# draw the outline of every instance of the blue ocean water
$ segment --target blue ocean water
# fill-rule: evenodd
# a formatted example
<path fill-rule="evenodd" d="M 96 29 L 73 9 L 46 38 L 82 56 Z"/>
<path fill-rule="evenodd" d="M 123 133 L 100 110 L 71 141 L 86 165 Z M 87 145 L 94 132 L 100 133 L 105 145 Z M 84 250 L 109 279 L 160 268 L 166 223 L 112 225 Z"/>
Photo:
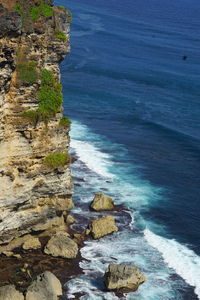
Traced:
<path fill-rule="evenodd" d="M 149 279 L 134 296 L 129 294 L 126 299 L 195 299 L 200 298 L 200 200 L 199 196 L 200 176 L 200 20 L 200 2 L 196 0 L 133 0 L 70 1 L 59 0 L 57 4 L 67 6 L 73 13 L 73 21 L 71 33 L 72 52 L 61 65 L 62 78 L 65 101 L 65 113 L 73 120 L 72 133 L 72 148 L 80 160 L 73 165 L 74 178 L 84 178 L 84 182 L 75 188 L 75 198 L 78 203 L 88 203 L 96 191 L 103 189 L 115 198 L 117 203 L 123 203 L 131 212 L 131 222 L 123 234 L 119 233 L 96 242 L 88 242 L 81 252 L 87 260 L 81 264 L 87 276 L 74 279 L 69 287 L 72 296 L 77 289 L 86 293 L 82 299 L 117 299 L 111 292 L 103 296 L 100 287 L 92 281 L 93 276 L 98 278 L 113 257 L 119 262 L 133 262 L 142 268 Z M 86 217 L 90 213 L 81 211 Z M 113 245 L 117 246 L 114 254 Z"/>

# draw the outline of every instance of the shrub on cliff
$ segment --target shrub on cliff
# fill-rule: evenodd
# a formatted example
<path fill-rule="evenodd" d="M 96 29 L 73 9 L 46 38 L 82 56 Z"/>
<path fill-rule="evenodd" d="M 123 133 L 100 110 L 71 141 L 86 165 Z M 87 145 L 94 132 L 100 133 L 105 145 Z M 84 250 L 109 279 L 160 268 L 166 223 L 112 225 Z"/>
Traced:
<path fill-rule="evenodd" d="M 39 7 L 35 6 L 37 7 L 31 7 L 29 12 L 30 18 L 34 21 L 36 21 L 39 17 Z"/>
<path fill-rule="evenodd" d="M 29 11 L 29 15 L 32 20 L 35 21 L 39 18 L 40 15 L 46 18 L 48 17 L 52 17 L 53 15 L 53 8 L 49 5 L 45 3 L 42 0 L 38 6 L 31 7 Z"/>
<path fill-rule="evenodd" d="M 68 39 L 67 38 L 64 32 L 57 30 L 56 29 L 55 34 L 56 38 L 64 42 Z"/>
<path fill-rule="evenodd" d="M 38 79 L 38 74 L 36 69 L 37 63 L 32 61 L 30 62 L 19 62 L 16 67 L 18 78 L 22 83 L 30 84 L 34 84 Z"/>
<path fill-rule="evenodd" d="M 42 1 L 41 1 L 39 6 L 41 10 L 42 16 L 47 17 L 52 17 L 53 15 L 53 10 L 51 6 L 47 4 Z"/>
<path fill-rule="evenodd" d="M 70 162 L 70 155 L 68 153 L 62 152 L 61 153 L 57 153 L 56 155 L 56 153 L 48 155 L 44 160 L 44 164 L 49 168 L 54 169 L 59 167 L 63 167 Z"/>
<path fill-rule="evenodd" d="M 64 116 L 60 119 L 59 126 L 61 127 L 68 128 L 71 124 L 71 120 L 65 116 Z"/>
<path fill-rule="evenodd" d="M 35 126 L 36 126 L 38 122 L 40 117 L 38 111 L 36 110 L 27 110 L 29 111 L 25 111 L 21 113 L 21 117 L 22 117 L 30 121 L 30 123 L 31 123 Z"/>
<path fill-rule="evenodd" d="M 61 106 L 63 101 L 62 90 L 62 85 L 58 82 L 56 80 L 51 71 L 44 69 L 42 70 L 41 79 L 41 86 L 38 92 L 39 105 L 38 110 L 41 114 L 41 115 L 45 115 L 50 117 L 55 115 L 59 110 Z"/>

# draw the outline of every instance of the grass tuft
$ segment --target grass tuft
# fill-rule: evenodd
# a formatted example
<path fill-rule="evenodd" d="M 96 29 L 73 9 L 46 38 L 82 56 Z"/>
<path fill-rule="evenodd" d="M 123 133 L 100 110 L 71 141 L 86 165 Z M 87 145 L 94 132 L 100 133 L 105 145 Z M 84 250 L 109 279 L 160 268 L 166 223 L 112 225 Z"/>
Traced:
<path fill-rule="evenodd" d="M 38 81 L 38 73 L 36 69 L 37 63 L 32 61 L 30 62 L 19 62 L 16 67 L 17 73 L 18 75 L 18 79 L 23 83 L 32 85 L 33 84 Z"/>
<path fill-rule="evenodd" d="M 63 32 L 59 30 L 56 30 L 55 33 L 56 38 L 64 42 L 67 40 L 66 34 Z"/>
<path fill-rule="evenodd" d="M 62 127 L 66 128 L 70 127 L 71 123 L 72 123 L 70 119 L 68 117 L 64 116 L 60 119 L 59 126 Z"/>
<path fill-rule="evenodd" d="M 44 164 L 49 168 L 54 169 L 61 167 L 63 167 L 70 162 L 70 155 L 68 153 L 63 152 L 56 154 L 56 153 L 48 155 L 44 160 Z"/>

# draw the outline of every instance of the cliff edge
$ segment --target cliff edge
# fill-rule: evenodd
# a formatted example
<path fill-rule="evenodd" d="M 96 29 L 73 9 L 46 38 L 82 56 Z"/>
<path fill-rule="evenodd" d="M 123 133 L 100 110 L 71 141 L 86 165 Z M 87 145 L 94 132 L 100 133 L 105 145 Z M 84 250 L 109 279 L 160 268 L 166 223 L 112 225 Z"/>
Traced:
<path fill-rule="evenodd" d="M 30 233 L 35 233 L 48 230 L 55 226 L 64 226 L 64 220 L 63 213 L 73 207 L 72 197 L 72 183 L 69 163 L 71 158 L 68 153 L 70 121 L 62 113 L 62 87 L 60 83 L 60 73 L 58 65 L 70 50 L 69 36 L 71 17 L 70 11 L 63 7 L 53 7 L 53 0 L 0 0 L 0 189 L 0 245 L 8 245 L 14 239 Z"/>

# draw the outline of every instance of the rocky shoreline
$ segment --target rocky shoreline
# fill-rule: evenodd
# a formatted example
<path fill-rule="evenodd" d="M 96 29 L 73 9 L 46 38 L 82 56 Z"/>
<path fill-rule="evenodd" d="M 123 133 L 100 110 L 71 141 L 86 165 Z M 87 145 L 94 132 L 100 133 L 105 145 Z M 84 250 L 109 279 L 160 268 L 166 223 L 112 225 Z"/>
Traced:
<path fill-rule="evenodd" d="M 91 219 L 87 224 L 83 217 L 78 215 L 72 216 L 69 212 L 74 206 L 72 198 L 73 192 L 73 183 L 70 164 L 75 160 L 69 156 L 70 138 L 69 134 L 71 121 L 63 113 L 63 106 L 62 87 L 60 83 L 60 75 L 59 64 L 70 50 L 70 24 L 72 20 L 71 11 L 61 6 L 55 8 L 53 0 L 0 0 L 0 86 L 1 90 L 0 101 L 0 185 L 1 189 L 0 200 L 0 300 L 24 299 L 29 300 L 57 300 L 63 295 L 62 286 L 72 277 L 82 273 L 79 263 L 82 259 L 80 250 L 86 240 L 91 239 L 97 239 L 122 229 L 115 224 L 115 217 L 125 213 L 122 207 L 117 207 L 110 197 L 101 193 L 94 195 L 93 201 L 87 209 L 91 209 Z M 105 289 L 114 291 L 118 296 L 123 295 L 123 291 L 135 291 L 146 279 L 135 266 L 111 265 L 105 271 Z M 77 294 L 77 299 L 82 295 Z"/>

